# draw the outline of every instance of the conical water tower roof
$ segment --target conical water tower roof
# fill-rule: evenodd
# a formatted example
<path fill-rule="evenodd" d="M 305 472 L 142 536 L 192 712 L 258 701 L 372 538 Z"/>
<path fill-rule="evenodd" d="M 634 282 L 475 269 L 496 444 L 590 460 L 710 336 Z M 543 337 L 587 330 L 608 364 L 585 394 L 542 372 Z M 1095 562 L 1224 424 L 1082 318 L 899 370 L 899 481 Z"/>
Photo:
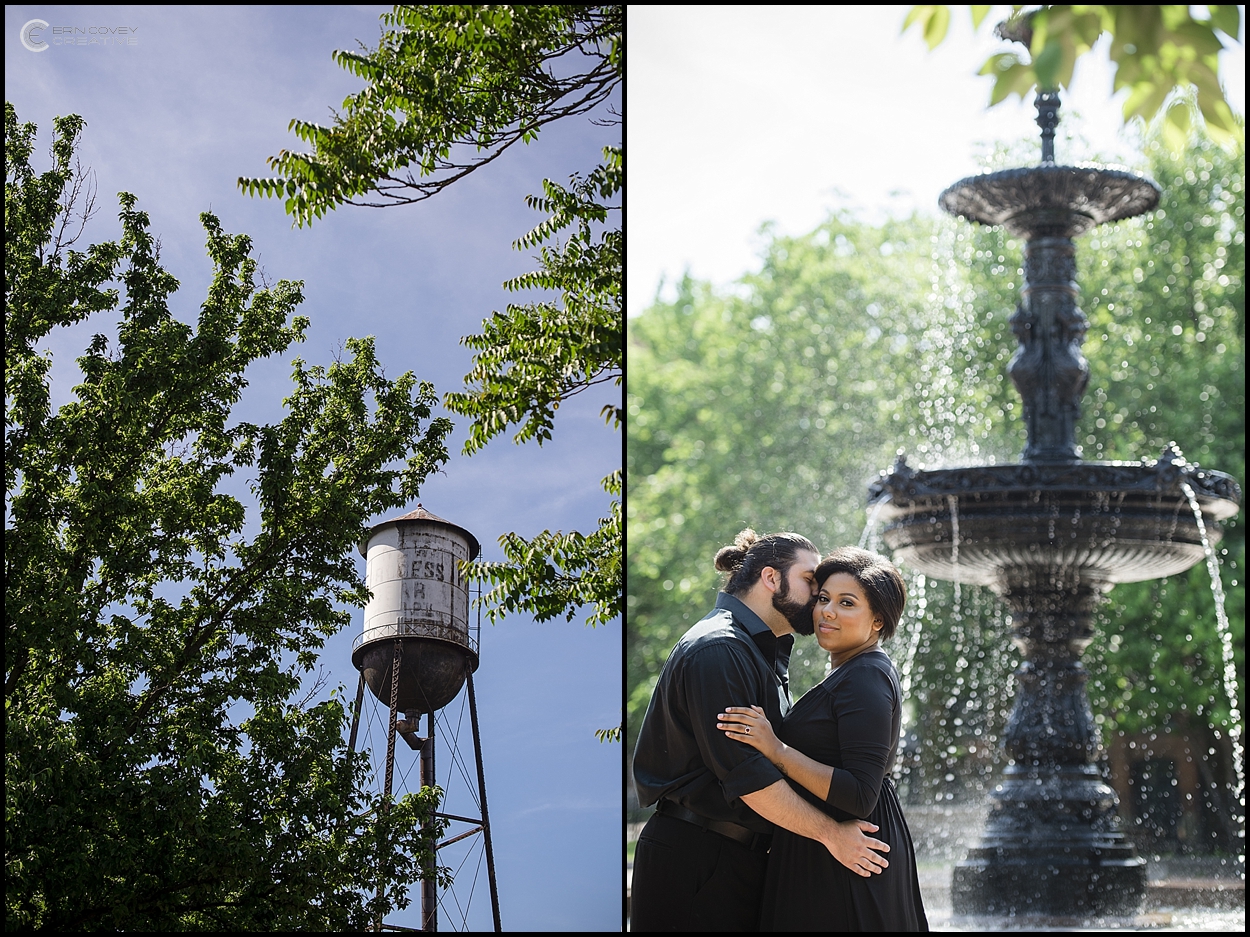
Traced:
<path fill-rule="evenodd" d="M 362 556 L 367 556 L 368 541 L 380 530 L 390 525 L 405 521 L 422 521 L 442 525 L 463 535 L 468 542 L 470 548 L 468 560 L 474 560 L 480 552 L 480 543 L 472 533 L 459 525 L 440 517 L 425 509 L 419 502 L 415 509 L 403 515 L 380 522 L 371 528 L 368 535 L 357 547 Z"/>

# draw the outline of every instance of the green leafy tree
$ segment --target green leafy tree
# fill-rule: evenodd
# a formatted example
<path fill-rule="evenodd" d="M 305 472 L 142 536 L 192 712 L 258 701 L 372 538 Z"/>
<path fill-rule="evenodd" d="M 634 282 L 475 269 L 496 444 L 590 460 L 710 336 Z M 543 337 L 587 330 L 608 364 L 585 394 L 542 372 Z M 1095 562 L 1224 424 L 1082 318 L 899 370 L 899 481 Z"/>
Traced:
<path fill-rule="evenodd" d="M 280 198 L 297 225 L 305 225 L 343 204 L 383 206 L 420 202 L 502 155 L 513 143 L 533 141 L 546 124 L 597 109 L 619 88 L 623 67 L 623 6 L 398 6 L 381 18 L 387 27 L 376 49 L 333 53 L 339 64 L 367 82 L 366 89 L 348 98 L 330 127 L 292 120 L 291 129 L 313 149 L 305 154 L 284 151 L 269 160 L 276 178 L 238 180 L 247 193 Z M 549 440 L 559 403 L 598 384 L 620 385 L 623 370 L 622 247 L 618 200 L 623 176 L 623 148 L 607 147 L 600 166 L 564 185 L 543 179 L 543 194 L 527 201 L 548 218 L 513 244 L 518 249 L 540 247 L 539 269 L 506 282 L 509 291 L 555 290 L 560 300 L 515 304 L 485 320 L 481 334 L 464 337 L 463 344 L 477 352 L 463 392 L 446 395 L 446 408 L 472 419 L 465 454 L 476 452 L 497 435 L 517 425 L 516 442 Z M 485 598 L 492 620 L 509 611 L 527 611 L 540 622 L 590 606 L 589 624 L 610 622 L 621 610 L 620 472 L 602 481 L 612 499 L 609 513 L 591 535 L 546 531 L 528 540 L 512 532 L 501 537 L 505 562 L 477 564 L 476 575 L 494 586 Z M 619 428 L 620 407 L 606 406 L 603 416 Z"/>
<path fill-rule="evenodd" d="M 1190 129 L 1194 104 L 1202 116 L 1201 124 L 1221 143 L 1244 138 L 1244 127 L 1233 114 L 1219 81 L 1218 55 L 1227 41 L 1238 42 L 1241 9 L 1236 5 L 1205 6 L 1206 17 L 1194 16 L 1195 7 L 1184 5 L 1045 5 L 1025 11 L 1025 5 L 1012 5 L 1009 18 L 996 29 L 1001 38 L 1021 42 L 1029 51 L 1027 58 L 1015 52 L 994 53 L 984 62 L 980 74 L 994 77 L 991 106 L 1016 93 L 1023 99 L 1034 90 L 1051 91 L 1069 87 L 1077 59 L 1088 53 L 1104 34 L 1112 38 L 1109 52 L 1114 74 L 1114 91 L 1130 89 L 1122 108 L 1125 122 L 1137 116 L 1149 123 L 1167 103 L 1165 115 L 1166 140 L 1174 150 L 1182 149 Z M 947 36 L 951 13 L 946 5 L 917 5 L 908 12 L 902 30 L 917 26 L 932 50 Z M 993 8 L 989 5 L 969 6 L 974 29 L 979 27 Z"/>
<path fill-rule="evenodd" d="M 371 340 L 348 340 L 346 357 L 327 368 L 296 362 L 282 420 L 265 426 L 231 420 L 251 363 L 285 352 L 306 330 L 300 283 L 284 281 L 259 289 L 249 237 L 224 233 L 214 215 L 201 214 L 214 275 L 194 329 L 173 316 L 169 305 L 179 283 L 159 262 L 158 245 L 133 194 L 120 194 L 122 239 L 75 251 L 66 233 L 83 185 L 73 157 L 84 122 L 74 115 L 56 120 L 52 169 L 36 174 L 30 162 L 36 129 L 6 104 L 5 283 L 6 488 L 5 779 L 6 928 L 145 930 L 362 930 L 393 907 L 406 907 L 408 886 L 435 868 L 433 843 L 422 828 L 439 833 L 437 788 L 392 803 L 367 791 L 367 758 L 345 750 L 345 708 L 336 693 L 319 700 L 321 684 L 303 689 L 323 641 L 350 621 L 344 605 L 364 605 L 368 592 L 350 557 L 368 517 L 414 498 L 423 479 L 445 462 L 449 421 L 430 418 L 435 392 L 408 373 L 389 381 L 381 372 Z M 48 341 L 57 331 L 108 312 L 120 315 L 116 342 L 97 334 L 77 362 L 83 378 L 68 403 L 52 408 Z M 235 476 L 259 511 L 226 491 Z"/>
<path fill-rule="evenodd" d="M 446 394 L 447 409 L 473 419 L 464 452 L 473 453 L 511 425 L 520 424 L 515 442 L 550 439 L 555 413 L 563 400 L 606 382 L 619 386 L 623 371 L 621 228 L 594 231 L 608 220 L 607 200 L 619 195 L 622 183 L 621 151 L 608 149 L 606 162 L 583 180 L 575 178 L 569 190 L 544 180 L 545 198 L 530 198 L 530 205 L 551 215 L 515 246 L 541 246 L 540 269 L 505 282 L 512 291 L 535 289 L 559 291 L 560 302 L 543 301 L 511 306 L 485 321 L 483 334 L 466 337 L 462 343 L 477 350 L 465 392 Z M 500 538 L 506 560 L 478 563 L 478 574 L 495 586 L 484 598 L 493 622 L 509 611 L 527 611 L 539 622 L 562 615 L 571 620 L 579 607 L 590 606 L 589 625 L 606 624 L 622 611 L 620 470 L 602 480 L 602 487 L 612 498 L 609 515 L 600 519 L 598 529 L 588 535 L 546 531 L 528 540 L 512 532 Z M 601 414 L 616 428 L 621 427 L 621 407 L 606 405 Z M 569 228 L 569 236 L 562 243 L 544 244 Z"/>
<path fill-rule="evenodd" d="M 864 528 L 866 484 L 904 447 L 914 465 L 1017 461 L 1024 442 L 1019 399 L 1005 371 L 1016 342 L 1008 323 L 1022 281 L 1022 243 L 1002 230 L 950 220 L 903 219 L 874 226 L 839 214 L 807 236 L 770 239 L 760 272 L 743 278 L 742 288 L 726 294 L 686 279 L 673 302 L 660 302 L 629 323 L 627 689 L 629 730 L 636 733 L 661 665 L 680 634 L 710 607 L 718 582 L 710 557 L 744 525 L 805 532 L 821 547 L 859 542 Z M 1090 327 L 1084 348 L 1092 373 L 1078 433 L 1087 458 L 1139 460 L 1178 440 L 1190 458 L 1244 480 L 1244 171 L 1241 154 L 1199 139 L 1180 155 L 1155 141 L 1146 167 L 1165 189 L 1160 211 L 1099 229 L 1078 242 L 1078 275 Z M 1004 607 L 987 589 L 930 581 L 906 569 L 912 599 L 889 652 L 910 673 L 909 743 L 902 755 L 902 787 L 913 804 L 983 793 L 1003 763 L 997 740 L 1014 695 L 1011 675 L 1017 664 Z M 1097 636 L 1086 653 L 1091 703 L 1105 734 L 1174 731 L 1209 741 L 1211 782 L 1231 776 L 1226 743 L 1231 721 L 1207 570 L 1202 565 L 1169 580 L 1116 586 L 1099 612 Z M 1244 673 L 1244 527 L 1239 517 L 1225 521 L 1221 550 L 1237 673 Z M 792 666 L 792 686 L 800 693 L 823 676 L 824 656 L 800 638 Z M 1206 846 L 1231 850 L 1236 830 L 1211 828 Z M 1004 148 L 992 155 L 990 169 L 1020 163 L 1019 155 Z M 1207 811 L 1213 825 L 1234 812 L 1216 798 Z"/>
<path fill-rule="evenodd" d="M 923 423 L 907 415 L 913 361 L 919 355 L 931 263 L 927 260 L 935 228 L 925 220 L 894 221 L 878 229 L 838 215 L 809 238 L 777 238 L 772 242 L 760 273 L 744 278 L 749 296 L 722 296 L 689 279 L 681 281 L 675 302 L 659 304 L 629 323 L 630 356 L 628 478 L 629 571 L 627 603 L 630 734 L 637 730 L 662 664 L 673 644 L 712 604 L 719 579 L 711 563 L 716 550 L 747 524 L 762 530 L 792 529 L 809 535 L 821 548 L 859 540 L 865 485 Z M 792 670 L 796 690 L 806 689 L 823 677 L 823 665 L 806 642 L 799 642 Z"/>
<path fill-rule="evenodd" d="M 313 149 L 305 153 L 282 152 L 268 161 L 277 177 L 238 180 L 249 194 L 283 198 L 287 213 L 302 227 L 342 204 L 382 207 L 420 202 L 502 155 L 512 144 L 531 142 L 549 122 L 588 113 L 610 100 L 623 75 L 623 6 L 398 6 L 381 18 L 387 27 L 376 49 L 333 53 L 336 62 L 367 82 L 365 90 L 349 97 L 329 127 L 293 120 L 290 128 Z M 517 249 L 539 248 L 538 269 L 503 284 L 511 292 L 550 290 L 560 298 L 511 305 L 485 319 L 482 332 L 461 339 L 475 353 L 464 391 L 445 395 L 445 407 L 472 420 L 464 452 L 470 455 L 515 425 L 515 443 L 549 441 L 560 402 L 599 385 L 620 386 L 623 374 L 622 245 L 619 197 L 623 180 L 623 147 L 605 147 L 601 163 L 586 175 L 574 174 L 566 186 L 544 178 L 543 193 L 526 201 L 548 217 L 513 245 Z M 589 625 L 608 623 L 622 613 L 620 471 L 601 480 L 611 505 L 593 533 L 544 531 L 528 540 L 513 531 L 500 537 L 504 561 L 475 563 L 469 574 L 492 586 L 483 599 L 492 622 L 510 612 L 529 612 L 539 622 L 588 610 Z M 615 428 L 621 427 L 621 407 L 608 404 L 601 415 Z M 619 728 L 601 733 L 600 738 L 619 738 Z"/>
<path fill-rule="evenodd" d="M 240 180 L 240 186 L 250 193 L 285 198 L 286 210 L 301 227 L 344 203 L 381 207 L 422 201 L 500 157 L 512 144 L 532 142 L 547 123 L 592 111 L 607 100 L 621 81 L 623 8 L 619 6 L 524 5 L 520 6 L 398 5 L 381 18 L 387 28 L 375 50 L 333 52 L 335 62 L 368 83 L 364 90 L 347 98 L 329 127 L 293 119 L 289 128 L 314 150 L 308 153 L 281 152 L 267 161 L 278 177 Z"/>

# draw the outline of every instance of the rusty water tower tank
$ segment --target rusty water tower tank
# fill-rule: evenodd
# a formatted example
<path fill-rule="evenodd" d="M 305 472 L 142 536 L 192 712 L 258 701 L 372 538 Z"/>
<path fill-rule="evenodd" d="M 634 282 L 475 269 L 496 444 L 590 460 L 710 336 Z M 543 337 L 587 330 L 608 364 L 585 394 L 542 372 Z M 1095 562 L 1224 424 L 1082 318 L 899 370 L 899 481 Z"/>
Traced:
<path fill-rule="evenodd" d="M 377 699 L 385 705 L 390 705 L 392 670 L 397 638 L 402 642 L 396 709 L 414 720 L 418 714 L 436 712 L 457 696 L 468 674 L 479 667 L 478 647 L 469 630 L 469 589 L 460 565 L 477 557 L 481 547 L 472 532 L 427 511 L 419 504 L 413 512 L 375 525 L 359 548 L 366 561 L 366 582 L 374 597 L 365 605 L 363 629 L 353 645 L 352 661 Z"/>

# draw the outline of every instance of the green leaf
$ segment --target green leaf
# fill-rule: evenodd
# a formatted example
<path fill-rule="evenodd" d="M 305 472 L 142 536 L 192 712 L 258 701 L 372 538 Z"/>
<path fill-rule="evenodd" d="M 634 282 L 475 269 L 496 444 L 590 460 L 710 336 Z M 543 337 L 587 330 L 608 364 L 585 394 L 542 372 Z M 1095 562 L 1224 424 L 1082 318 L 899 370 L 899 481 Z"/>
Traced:
<path fill-rule="evenodd" d="M 1126 120 L 1138 115 L 1148 122 L 1155 116 L 1175 86 L 1174 82 L 1163 77 L 1157 82 L 1143 81 L 1136 84 L 1123 105 L 1123 112 Z"/>
<path fill-rule="evenodd" d="M 990 56 L 983 64 L 978 73 L 980 75 L 998 75 L 1007 70 L 1013 65 L 1020 63 L 1019 57 L 1013 53 L 997 53 Z"/>
<path fill-rule="evenodd" d="M 1205 121 L 1205 128 L 1212 137 L 1221 143 L 1229 143 L 1235 139 L 1241 127 L 1224 98 L 1205 94 L 1200 90 L 1197 96 L 1197 103 Z"/>
<path fill-rule="evenodd" d="M 1052 17 L 1061 17 L 1065 20 L 1069 17 L 1063 13 L 1067 8 L 1059 8 L 1053 6 L 1042 8 L 1026 15 L 1026 23 L 1031 32 L 1031 38 L 1029 46 L 1030 57 L 1035 61 L 1049 40 Z M 1062 22 L 1056 25 L 1062 26 Z"/>
<path fill-rule="evenodd" d="M 590 534 L 544 531 L 528 541 L 513 532 L 499 538 L 505 555 L 505 562 L 478 562 L 467 566 L 468 576 L 477 581 L 492 584 L 493 588 L 481 600 L 491 621 L 497 621 L 512 612 L 526 612 L 541 622 L 562 616 L 571 621 L 584 607 L 589 610 L 585 623 L 592 626 L 608 623 L 623 612 L 620 501 L 620 476 L 618 472 L 604 480 L 604 488 L 618 497 L 611 502 L 609 515 L 600 519 L 600 527 Z"/>
<path fill-rule="evenodd" d="M 922 34 L 928 21 L 936 7 L 929 5 L 913 5 L 907 13 L 903 22 L 900 32 L 905 33 L 909 27 L 918 21 L 921 25 Z"/>
<path fill-rule="evenodd" d="M 1192 127 L 1192 122 L 1189 102 L 1185 100 L 1177 100 L 1170 105 L 1165 113 L 1162 129 L 1163 140 L 1170 150 L 1175 153 L 1183 152 L 1189 140 Z"/>
<path fill-rule="evenodd" d="M 1183 40 L 1187 46 L 1195 51 L 1198 56 L 1203 56 L 1216 54 L 1223 50 L 1223 45 L 1210 26 L 1204 23 L 1189 20 L 1175 29 L 1176 35 Z"/>
<path fill-rule="evenodd" d="M 1188 5 L 1159 5 L 1157 8 L 1163 24 L 1166 29 L 1174 31 L 1186 23 L 1191 21 Z"/>
<path fill-rule="evenodd" d="M 923 35 L 931 51 L 943 41 L 947 33 L 950 21 L 950 11 L 948 6 L 940 5 L 933 8 L 933 12 L 925 23 Z"/>
<path fill-rule="evenodd" d="M 1036 76 L 1039 89 L 1046 91 L 1054 91 L 1060 87 L 1060 73 L 1065 64 L 1065 52 L 1062 41 L 1057 37 L 1052 37 L 1034 58 L 1033 63 L 1033 70 Z"/>
<path fill-rule="evenodd" d="M 1210 23 L 1216 28 L 1237 41 L 1240 31 L 1240 7 L 1236 5 L 1210 5 L 1207 7 L 1210 17 Z"/>
<path fill-rule="evenodd" d="M 365 89 L 346 98 L 328 127 L 293 119 L 288 126 L 312 151 L 303 153 L 282 152 L 268 160 L 282 186 L 295 186 L 304 197 L 285 203 L 297 227 L 307 224 L 346 203 L 382 207 L 421 202 L 497 158 L 516 141 L 532 142 L 544 124 L 591 111 L 609 99 L 624 76 L 619 51 L 624 18 L 622 5 L 588 6 L 521 5 L 506 12 L 483 6 L 423 5 L 397 8 L 381 17 L 388 28 L 375 49 L 333 55 L 339 66 L 367 82 Z"/>
<path fill-rule="evenodd" d="M 991 95 L 991 106 L 1000 102 L 1012 93 L 1018 94 L 1022 99 L 1026 97 L 1035 85 L 1036 79 L 1032 66 L 1017 61 L 1000 74 L 996 82 Z"/>
<path fill-rule="evenodd" d="M 1192 64 L 1185 70 L 1184 75 L 1198 90 L 1200 97 L 1205 97 L 1208 101 L 1224 100 L 1223 91 L 1214 66 L 1201 62 L 1197 62 Z"/>
<path fill-rule="evenodd" d="M 991 8 L 991 5 L 973 5 L 969 7 L 974 31 L 978 29 L 980 25 L 988 14 Z"/>
<path fill-rule="evenodd" d="M 1138 55 L 1156 55 L 1163 40 L 1165 32 L 1162 19 L 1161 7 L 1157 5 L 1116 5 L 1109 7 L 1114 16 L 1114 33 L 1116 40 L 1133 46 Z"/>
<path fill-rule="evenodd" d="M 1087 51 L 1097 42 L 1105 28 L 1105 24 L 1109 21 L 1113 23 L 1110 17 L 1104 18 L 1097 10 L 1073 15 L 1071 22 L 1071 28 L 1073 36 L 1079 39 L 1082 54 Z"/>

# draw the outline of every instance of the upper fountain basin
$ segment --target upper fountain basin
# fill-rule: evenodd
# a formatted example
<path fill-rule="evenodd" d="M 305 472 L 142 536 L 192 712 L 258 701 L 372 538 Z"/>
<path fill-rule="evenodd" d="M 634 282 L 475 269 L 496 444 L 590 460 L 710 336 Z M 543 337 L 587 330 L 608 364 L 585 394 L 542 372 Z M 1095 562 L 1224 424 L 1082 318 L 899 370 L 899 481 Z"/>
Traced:
<path fill-rule="evenodd" d="M 1241 493 L 1236 481 L 1224 473 L 1163 459 L 1156 463 L 1080 462 L 1065 464 L 1019 464 L 913 471 L 902 460 L 869 487 L 869 504 L 879 506 L 883 540 L 903 562 L 934 578 L 999 587 L 1024 572 L 1052 576 L 1062 571 L 1105 586 L 1164 577 L 1184 571 L 1202 560 L 1204 553 L 1200 532 L 1181 483 L 1187 481 L 1198 499 L 1211 544 L 1223 536 L 1215 522 L 1238 512 Z"/>
<path fill-rule="evenodd" d="M 949 213 L 988 225 L 1003 225 L 1010 233 L 1030 239 L 1036 237 L 1076 237 L 1098 224 L 1133 217 L 1152 210 L 1159 201 L 1162 189 L 1152 180 L 1128 169 L 1086 164 L 1067 166 L 1045 163 L 1037 166 L 1017 168 L 967 177 L 947 188 L 939 197 L 939 206 Z"/>

